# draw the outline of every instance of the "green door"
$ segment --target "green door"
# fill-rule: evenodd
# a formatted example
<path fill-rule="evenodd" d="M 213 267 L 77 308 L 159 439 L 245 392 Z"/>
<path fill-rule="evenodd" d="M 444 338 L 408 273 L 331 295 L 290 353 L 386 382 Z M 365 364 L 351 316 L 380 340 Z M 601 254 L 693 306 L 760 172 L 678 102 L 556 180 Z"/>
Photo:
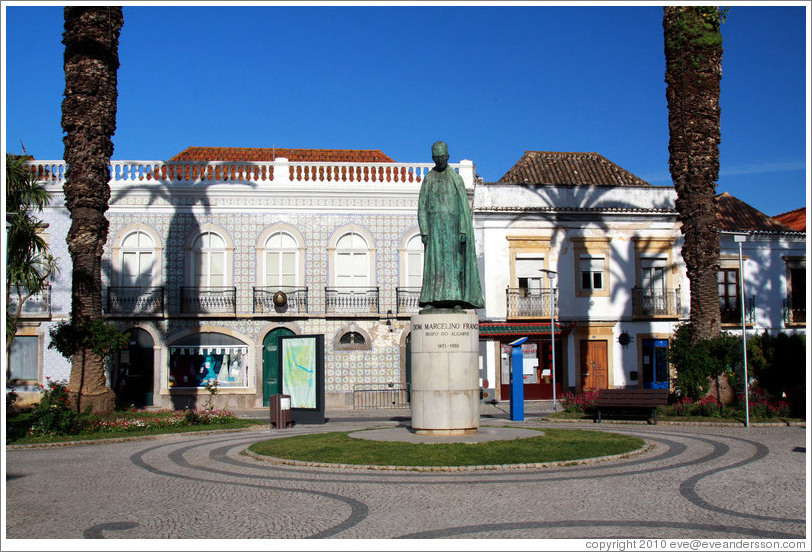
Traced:
<path fill-rule="evenodd" d="M 294 335 L 294 332 L 286 328 L 278 328 L 269 332 L 266 336 L 263 343 L 263 406 L 269 406 L 269 399 L 271 395 L 277 394 L 281 393 L 281 381 L 279 351 L 279 337 Z"/>

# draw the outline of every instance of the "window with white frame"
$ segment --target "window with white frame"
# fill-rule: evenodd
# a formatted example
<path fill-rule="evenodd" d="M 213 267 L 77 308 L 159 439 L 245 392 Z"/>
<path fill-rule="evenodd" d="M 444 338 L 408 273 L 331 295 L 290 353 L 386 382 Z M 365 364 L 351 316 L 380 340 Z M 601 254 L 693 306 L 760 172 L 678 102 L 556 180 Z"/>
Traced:
<path fill-rule="evenodd" d="M 542 288 L 543 273 L 539 270 L 544 268 L 544 258 L 537 256 L 523 256 L 517 255 L 516 262 L 516 269 L 517 283 L 521 293 L 531 295 L 538 295 Z"/>
<path fill-rule="evenodd" d="M 605 256 L 601 255 L 581 254 L 579 263 L 580 275 L 580 286 L 582 290 L 605 290 L 604 274 L 606 261 Z"/>
<path fill-rule="evenodd" d="M 424 248 L 422 242 L 421 237 L 418 233 L 407 242 L 405 253 L 405 260 L 404 281 L 405 287 L 418 288 L 422 287 L 423 265 Z"/>
<path fill-rule="evenodd" d="M 335 250 L 335 285 L 339 287 L 366 287 L 370 285 L 370 257 L 369 246 L 365 238 L 359 233 L 352 231 L 345 234 L 338 239 Z"/>
<path fill-rule="evenodd" d="M 292 287 L 298 285 L 298 256 L 299 252 L 298 245 L 294 237 L 286 232 L 278 231 L 271 234 L 265 244 L 265 256 L 264 263 L 265 269 L 263 285 L 268 287 L 287 286 Z"/>
<path fill-rule="evenodd" d="M 12 344 L 9 355 L 9 381 L 15 381 L 21 384 L 30 384 L 38 382 L 39 374 L 39 336 L 16 335 Z"/>
<path fill-rule="evenodd" d="M 125 287 L 150 287 L 155 280 L 154 275 L 156 260 L 155 245 L 153 238 L 144 231 L 137 230 L 125 236 L 121 243 L 120 250 L 120 286 Z"/>
<path fill-rule="evenodd" d="M 201 233 L 195 240 L 192 246 L 193 264 L 193 285 L 200 287 L 221 287 L 226 285 L 226 258 L 227 254 L 225 240 L 215 232 L 206 231 Z"/>
<path fill-rule="evenodd" d="M 655 257 L 653 258 L 641 258 L 641 265 L 642 288 L 646 294 L 656 296 L 662 296 L 666 290 L 666 278 L 667 258 L 663 257 Z"/>

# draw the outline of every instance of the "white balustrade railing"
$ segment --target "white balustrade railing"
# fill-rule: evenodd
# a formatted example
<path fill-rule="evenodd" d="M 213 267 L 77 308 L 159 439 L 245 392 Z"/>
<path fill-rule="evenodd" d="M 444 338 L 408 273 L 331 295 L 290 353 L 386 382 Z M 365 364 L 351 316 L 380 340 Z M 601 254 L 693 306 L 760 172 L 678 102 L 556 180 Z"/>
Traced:
<path fill-rule="evenodd" d="M 136 182 L 186 183 L 191 184 L 202 181 L 241 182 L 279 184 L 317 183 L 420 183 L 433 166 L 433 163 L 369 163 L 327 162 L 290 162 L 282 157 L 273 162 L 195 161 L 112 161 L 110 165 L 111 185 L 123 185 Z M 40 182 L 61 184 L 65 182 L 67 166 L 64 161 L 29 161 L 28 165 Z M 460 163 L 448 165 L 459 172 L 467 188 L 472 188 L 474 180 L 474 163 L 465 160 Z"/>

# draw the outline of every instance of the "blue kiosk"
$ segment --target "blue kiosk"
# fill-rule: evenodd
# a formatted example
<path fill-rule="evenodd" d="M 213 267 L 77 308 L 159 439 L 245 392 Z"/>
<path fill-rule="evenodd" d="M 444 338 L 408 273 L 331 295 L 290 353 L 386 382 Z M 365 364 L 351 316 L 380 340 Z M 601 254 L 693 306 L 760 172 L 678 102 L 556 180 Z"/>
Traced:
<path fill-rule="evenodd" d="M 510 390 L 510 417 L 511 421 L 524 421 L 524 390 L 523 386 L 524 378 L 522 345 L 528 338 L 522 337 L 508 344 L 512 347 L 511 353 Z"/>

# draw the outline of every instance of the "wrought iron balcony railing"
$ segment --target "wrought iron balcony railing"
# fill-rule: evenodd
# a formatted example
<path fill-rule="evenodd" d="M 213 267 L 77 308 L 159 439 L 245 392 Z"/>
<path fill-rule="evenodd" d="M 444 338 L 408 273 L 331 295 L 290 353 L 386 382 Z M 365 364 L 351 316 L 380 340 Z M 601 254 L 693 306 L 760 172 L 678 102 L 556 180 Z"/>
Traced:
<path fill-rule="evenodd" d="M 27 288 L 20 287 L 19 290 L 13 285 L 9 295 L 8 311 L 14 313 L 17 309 L 21 299 L 24 300 L 20 314 L 20 318 L 49 318 L 51 315 L 51 286 L 46 284 L 40 292 L 32 295 L 26 299 L 28 292 Z"/>
<path fill-rule="evenodd" d="M 737 302 L 736 308 L 727 307 L 720 305 L 721 323 L 724 324 L 742 324 L 741 304 Z M 755 322 L 755 296 L 751 296 L 750 298 L 745 298 L 745 324 L 751 324 Z"/>
<path fill-rule="evenodd" d="M 783 302 L 783 314 L 785 323 L 790 324 L 805 324 L 806 320 L 805 313 L 805 305 L 803 304 L 797 305 L 793 304 L 792 297 L 788 296 Z"/>
<path fill-rule="evenodd" d="M 206 287 L 186 286 L 181 288 L 181 312 L 195 314 L 234 314 L 236 311 L 236 288 L 227 286 L 221 287 Z"/>
<path fill-rule="evenodd" d="M 680 288 L 659 290 L 644 289 L 639 287 L 632 288 L 632 299 L 633 315 L 636 317 L 657 317 L 661 316 L 676 317 L 680 315 L 681 311 L 681 297 Z"/>
<path fill-rule="evenodd" d="M 422 288 L 418 287 L 396 287 L 397 309 L 397 313 L 415 313 L 420 310 L 419 299 Z"/>
<path fill-rule="evenodd" d="M 107 307 L 108 314 L 156 315 L 164 313 L 164 286 L 150 287 L 140 287 L 116 286 L 108 288 Z"/>
<path fill-rule="evenodd" d="M 520 317 L 549 318 L 551 315 L 551 297 L 557 298 L 557 290 L 543 289 L 513 288 L 507 288 L 507 313 L 508 317 Z M 556 299 L 556 310 L 555 314 L 558 315 L 558 303 Z"/>
<path fill-rule="evenodd" d="M 325 287 L 325 310 L 327 314 L 379 314 L 379 291 L 378 287 L 370 288 L 344 287 Z"/>
<path fill-rule="evenodd" d="M 278 286 L 276 287 L 253 287 L 253 308 L 255 314 L 279 315 L 280 314 L 300 314 L 308 312 L 308 288 L 298 288 L 287 286 Z"/>

